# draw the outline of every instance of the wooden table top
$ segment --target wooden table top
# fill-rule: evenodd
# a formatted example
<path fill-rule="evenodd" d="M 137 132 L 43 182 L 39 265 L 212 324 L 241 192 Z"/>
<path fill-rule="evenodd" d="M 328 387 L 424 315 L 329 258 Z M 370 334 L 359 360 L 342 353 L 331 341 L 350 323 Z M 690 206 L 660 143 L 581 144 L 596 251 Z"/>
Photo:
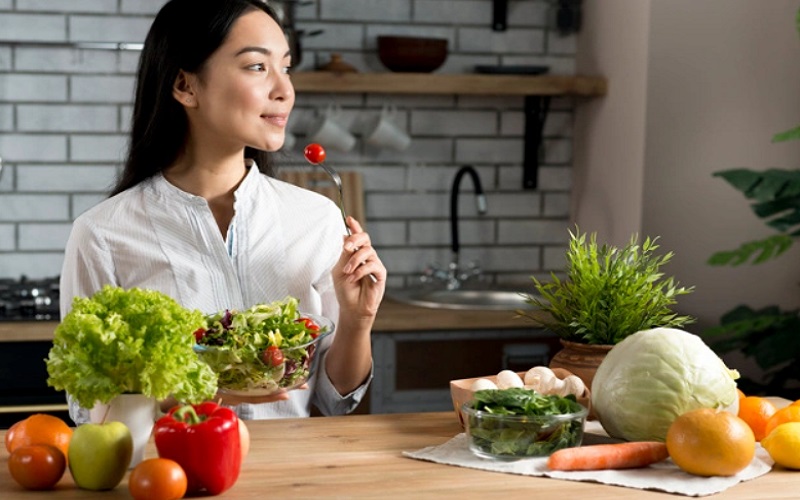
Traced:
<path fill-rule="evenodd" d="M 461 431 L 453 412 L 435 413 L 360 415 L 253 421 L 247 423 L 251 436 L 251 448 L 238 482 L 220 498 L 443 498 L 590 498 L 594 500 L 668 498 L 675 500 L 677 495 L 590 483 L 489 472 L 422 461 L 402 456 L 402 452 L 443 444 Z M 130 498 L 126 478 L 115 490 L 99 493 L 77 489 L 67 471 L 55 491 L 35 492 L 23 490 L 13 482 L 7 470 L 8 453 L 3 450 L 0 454 L 0 496 L 3 500 L 47 498 Z M 748 499 L 797 498 L 800 487 L 800 473 L 777 468 L 760 478 L 739 484 L 709 499 Z M 144 457 L 156 457 L 152 439 Z"/>

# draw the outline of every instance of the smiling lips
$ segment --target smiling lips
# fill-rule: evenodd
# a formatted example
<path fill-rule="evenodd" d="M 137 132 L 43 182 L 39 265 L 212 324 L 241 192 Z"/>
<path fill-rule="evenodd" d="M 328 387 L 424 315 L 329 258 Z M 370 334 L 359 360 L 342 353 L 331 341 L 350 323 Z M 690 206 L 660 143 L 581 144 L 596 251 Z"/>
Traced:
<path fill-rule="evenodd" d="M 288 120 L 288 115 L 283 114 L 279 115 L 261 115 L 261 119 L 273 125 L 278 127 L 285 128 L 287 124 Z"/>

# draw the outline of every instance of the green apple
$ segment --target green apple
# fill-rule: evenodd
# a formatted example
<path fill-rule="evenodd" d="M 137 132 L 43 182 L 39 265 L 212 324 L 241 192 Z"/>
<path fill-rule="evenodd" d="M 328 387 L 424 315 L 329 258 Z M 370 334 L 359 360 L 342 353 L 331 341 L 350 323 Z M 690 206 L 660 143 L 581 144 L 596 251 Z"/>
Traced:
<path fill-rule="evenodd" d="M 100 424 L 90 423 L 82 424 L 75 429 L 72 436 L 68 452 L 68 460 L 70 471 L 77 486 L 89 490 L 107 490 L 115 488 L 122 480 L 130 464 L 133 450 L 133 442 L 130 430 L 124 423 L 113 421 Z"/>

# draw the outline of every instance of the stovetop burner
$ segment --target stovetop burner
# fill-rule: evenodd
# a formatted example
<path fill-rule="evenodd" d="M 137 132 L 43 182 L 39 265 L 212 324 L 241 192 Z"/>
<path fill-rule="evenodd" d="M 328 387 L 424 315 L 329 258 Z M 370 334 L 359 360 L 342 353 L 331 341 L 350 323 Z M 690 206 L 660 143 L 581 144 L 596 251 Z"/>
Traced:
<path fill-rule="evenodd" d="M 0 278 L 0 321 L 59 321 L 59 277 L 31 280 L 23 275 L 20 279 Z"/>

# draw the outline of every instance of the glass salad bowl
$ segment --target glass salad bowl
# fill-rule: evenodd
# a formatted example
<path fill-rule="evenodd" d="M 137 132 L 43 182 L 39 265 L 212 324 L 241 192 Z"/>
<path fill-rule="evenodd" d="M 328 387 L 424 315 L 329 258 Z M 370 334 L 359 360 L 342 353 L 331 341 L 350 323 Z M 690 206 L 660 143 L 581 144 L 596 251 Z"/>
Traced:
<path fill-rule="evenodd" d="M 208 317 L 208 329 L 195 331 L 196 342 L 193 348 L 200 358 L 217 374 L 219 393 L 255 397 L 269 396 L 279 391 L 295 389 L 306 383 L 313 375 L 316 365 L 314 356 L 319 343 L 334 330 L 334 323 L 330 319 L 317 315 L 299 312 L 295 307 L 284 307 L 285 303 L 275 303 L 267 305 L 260 305 L 244 311 L 227 311 Z"/>
<path fill-rule="evenodd" d="M 478 457 L 497 460 L 509 461 L 533 457 L 547 456 L 559 449 L 580 446 L 583 440 L 584 426 L 588 410 L 571 398 L 570 402 L 558 396 L 539 396 L 555 403 L 543 414 L 520 414 L 496 413 L 498 407 L 492 403 L 491 408 L 472 401 L 463 404 L 462 409 L 470 451 Z M 486 390 L 475 393 L 503 392 L 498 390 Z M 528 391 L 525 389 L 508 389 L 505 391 Z M 540 403 L 534 406 L 543 407 Z"/>

